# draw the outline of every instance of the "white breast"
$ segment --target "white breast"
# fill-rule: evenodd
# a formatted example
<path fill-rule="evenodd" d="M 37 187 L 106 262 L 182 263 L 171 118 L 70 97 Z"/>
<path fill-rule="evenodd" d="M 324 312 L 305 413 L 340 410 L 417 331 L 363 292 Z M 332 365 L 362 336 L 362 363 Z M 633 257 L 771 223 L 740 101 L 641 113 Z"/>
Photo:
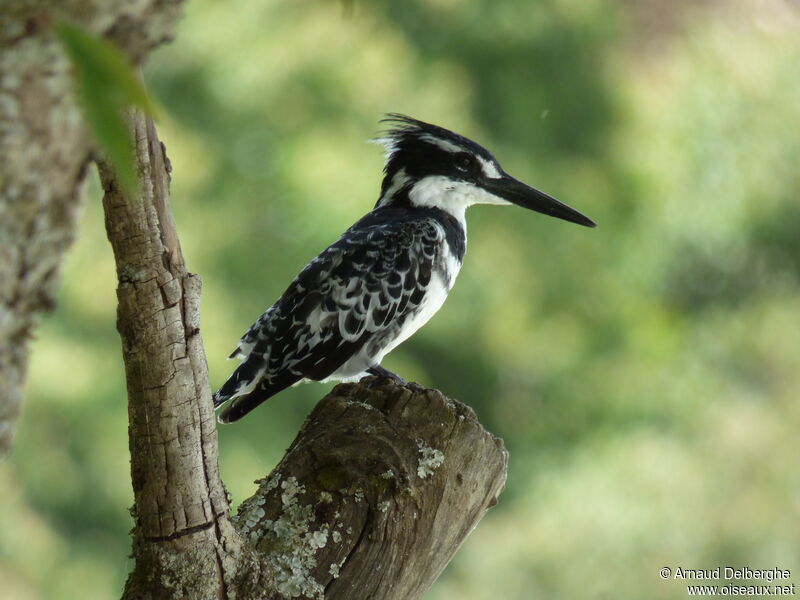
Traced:
<path fill-rule="evenodd" d="M 364 371 L 373 366 L 380 363 L 386 355 L 412 335 L 431 319 L 436 312 L 441 308 L 451 288 L 460 269 L 461 264 L 449 251 L 446 247 L 439 268 L 435 269 L 431 276 L 431 280 L 423 300 L 415 313 L 409 316 L 392 337 L 383 338 L 383 343 L 378 347 L 370 343 L 365 344 L 363 348 L 346 362 L 335 372 L 325 380 L 356 380 L 365 375 Z"/>

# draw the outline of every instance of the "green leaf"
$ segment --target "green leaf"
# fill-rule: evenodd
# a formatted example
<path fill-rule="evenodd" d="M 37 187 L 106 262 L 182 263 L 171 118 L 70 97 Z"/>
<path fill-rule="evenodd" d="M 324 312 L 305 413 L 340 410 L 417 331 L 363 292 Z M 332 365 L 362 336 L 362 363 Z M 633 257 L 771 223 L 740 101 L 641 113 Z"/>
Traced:
<path fill-rule="evenodd" d="M 95 36 L 73 25 L 61 23 L 57 27 L 57 32 L 73 65 L 80 96 L 86 118 L 99 144 L 106 154 L 125 192 L 129 194 L 135 193 L 137 188 L 136 165 L 128 130 L 122 118 L 122 112 L 127 106 L 136 105 L 152 116 L 154 107 L 127 57 L 111 42 Z"/>

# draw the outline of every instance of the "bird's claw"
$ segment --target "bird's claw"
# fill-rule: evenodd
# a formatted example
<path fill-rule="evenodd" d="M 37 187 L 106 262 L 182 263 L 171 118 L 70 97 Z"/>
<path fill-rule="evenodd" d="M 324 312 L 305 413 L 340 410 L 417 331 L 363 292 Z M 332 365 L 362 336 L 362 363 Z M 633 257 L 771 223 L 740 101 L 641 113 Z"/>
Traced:
<path fill-rule="evenodd" d="M 374 381 L 378 382 L 382 379 L 389 379 L 401 385 L 405 385 L 406 381 L 398 375 L 378 365 L 368 368 L 366 372 L 379 378 Z"/>

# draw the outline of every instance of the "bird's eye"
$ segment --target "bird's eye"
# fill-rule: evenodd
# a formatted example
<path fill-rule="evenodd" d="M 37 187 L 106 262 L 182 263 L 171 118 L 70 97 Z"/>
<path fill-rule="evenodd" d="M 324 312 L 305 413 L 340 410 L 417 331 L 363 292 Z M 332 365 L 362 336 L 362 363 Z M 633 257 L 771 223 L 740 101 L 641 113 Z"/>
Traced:
<path fill-rule="evenodd" d="M 473 156 L 465 152 L 460 152 L 455 155 L 454 160 L 454 165 L 460 172 L 465 173 L 470 173 L 475 171 L 476 163 Z"/>

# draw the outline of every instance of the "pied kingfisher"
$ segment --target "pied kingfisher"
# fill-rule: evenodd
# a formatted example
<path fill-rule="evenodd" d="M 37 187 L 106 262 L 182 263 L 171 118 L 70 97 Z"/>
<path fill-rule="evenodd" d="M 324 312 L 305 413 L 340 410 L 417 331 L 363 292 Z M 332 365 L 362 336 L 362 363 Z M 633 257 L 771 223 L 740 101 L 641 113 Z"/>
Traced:
<path fill-rule="evenodd" d="M 273 395 L 301 381 L 354 380 L 368 374 L 404 380 L 380 366 L 382 358 L 427 322 L 442 305 L 462 265 L 466 247 L 465 209 L 474 204 L 516 205 L 592 228 L 591 220 L 552 197 L 508 176 L 491 153 L 476 143 L 449 130 L 394 113 L 383 119 L 393 127 L 378 141 L 386 147 L 386 160 L 380 198 L 373 210 L 358 221 L 302 270 L 278 300 L 247 331 L 230 357 L 244 361 L 214 395 L 215 407 L 229 402 L 218 416 L 221 422 L 234 422 Z"/>

